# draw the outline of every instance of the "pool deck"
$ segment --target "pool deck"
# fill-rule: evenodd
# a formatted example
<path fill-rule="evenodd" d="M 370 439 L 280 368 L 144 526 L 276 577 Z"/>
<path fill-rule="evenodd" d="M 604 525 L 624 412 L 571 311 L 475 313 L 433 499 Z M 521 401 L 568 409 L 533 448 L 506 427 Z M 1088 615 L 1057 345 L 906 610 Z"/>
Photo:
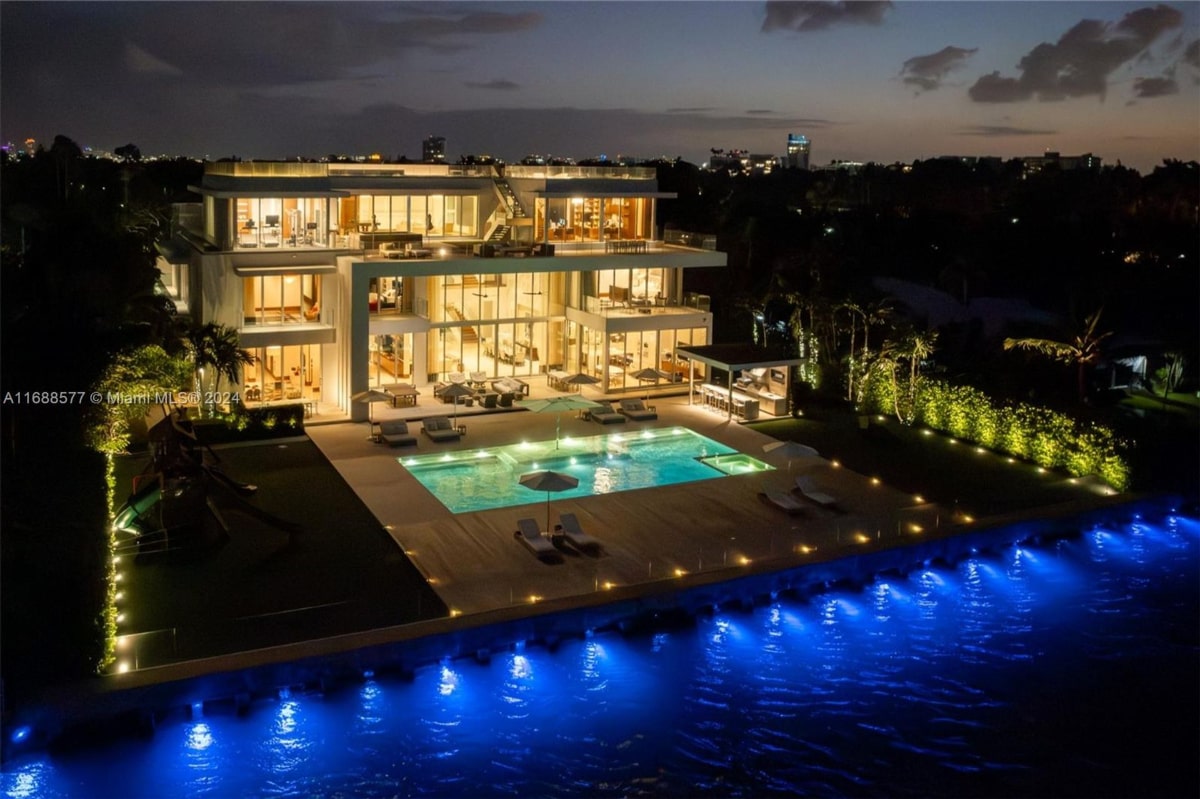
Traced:
<path fill-rule="evenodd" d="M 566 550 L 561 563 L 543 563 L 513 537 L 519 518 L 531 517 L 546 524 L 546 495 L 531 494 L 530 504 L 454 515 L 397 461 L 405 455 L 464 450 L 554 438 L 554 415 L 518 411 L 458 416 L 468 431 L 458 442 L 436 443 L 418 433 L 419 445 L 391 448 L 368 441 L 368 423 L 316 425 L 307 430 L 312 440 L 401 547 L 452 611 L 466 615 L 541 601 L 589 595 L 615 587 L 649 586 L 701 572 L 731 575 L 768 565 L 775 568 L 855 554 L 875 546 L 896 546 L 924 534 L 951 527 L 951 513 L 816 457 L 789 461 L 762 450 L 774 439 L 677 396 L 654 398 L 659 420 L 606 425 L 561 414 L 562 437 L 634 433 L 647 427 L 683 426 L 775 466 L 774 470 L 646 489 L 551 501 L 552 525 L 560 512 L 575 512 L 586 532 L 603 542 L 602 554 L 594 556 Z M 811 475 L 822 491 L 839 499 L 837 510 L 817 506 L 789 490 L 799 473 Z M 759 498 L 763 491 L 790 493 L 806 506 L 801 513 L 790 515 Z M 410 421 L 453 410 L 430 402 L 403 412 Z M 398 416 L 388 409 L 382 419 Z"/>

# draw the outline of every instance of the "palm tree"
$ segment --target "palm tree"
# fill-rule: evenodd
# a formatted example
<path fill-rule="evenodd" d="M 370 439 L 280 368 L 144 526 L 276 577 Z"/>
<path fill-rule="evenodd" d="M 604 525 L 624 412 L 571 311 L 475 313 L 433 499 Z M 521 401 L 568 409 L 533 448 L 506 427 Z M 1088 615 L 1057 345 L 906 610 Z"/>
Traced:
<path fill-rule="evenodd" d="M 891 381 L 894 411 L 898 420 L 905 425 L 911 424 L 915 418 L 919 388 L 919 373 L 921 362 L 930 357 L 936 349 L 937 331 L 922 332 L 909 329 L 885 341 L 870 368 L 885 375 Z M 907 389 L 902 392 L 897 377 L 898 368 L 906 362 L 909 374 Z"/>
<path fill-rule="evenodd" d="M 1003 344 L 1004 350 L 1021 349 L 1035 352 L 1064 363 L 1075 364 L 1077 368 L 1077 388 L 1080 402 L 1086 402 L 1086 367 L 1098 361 L 1101 354 L 1100 345 L 1112 332 L 1097 333 L 1096 329 L 1103 310 L 1103 306 L 1085 320 L 1083 331 L 1069 341 L 1060 341 L 1038 338 L 1006 338 Z"/>
<path fill-rule="evenodd" d="M 231 385 L 238 383 L 241 377 L 241 371 L 243 367 L 253 365 L 256 359 L 254 355 L 247 350 L 240 348 L 236 329 L 230 326 L 218 325 L 213 343 L 213 363 L 216 373 L 216 383 L 214 387 L 214 392 L 219 391 L 222 376 L 227 377 Z"/>
<path fill-rule="evenodd" d="M 192 351 L 193 362 L 198 375 L 197 384 L 200 391 L 205 392 L 204 370 L 211 366 L 214 376 L 211 392 L 206 394 L 207 400 L 204 404 L 211 410 L 215 404 L 215 395 L 218 391 L 222 377 L 227 377 L 231 383 L 237 383 L 240 378 L 240 371 L 243 366 L 252 365 L 255 361 L 253 354 L 239 347 L 237 330 L 232 327 L 210 322 L 190 330 L 186 336 Z"/>
<path fill-rule="evenodd" d="M 849 299 L 839 307 L 850 314 L 850 343 L 847 388 L 847 400 L 854 402 L 855 375 L 856 368 L 861 372 L 870 359 L 869 334 L 870 327 L 885 324 L 892 311 L 888 300 L 884 299 L 877 302 L 861 304 Z M 857 324 L 860 320 L 863 328 L 863 342 L 860 355 L 856 363 L 855 351 Z"/>

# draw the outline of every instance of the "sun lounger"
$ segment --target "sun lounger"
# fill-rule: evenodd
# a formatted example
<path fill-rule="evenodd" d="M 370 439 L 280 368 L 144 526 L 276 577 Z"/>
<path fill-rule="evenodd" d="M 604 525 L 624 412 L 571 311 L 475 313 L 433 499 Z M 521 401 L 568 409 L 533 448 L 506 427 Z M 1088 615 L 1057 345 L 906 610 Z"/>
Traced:
<path fill-rule="evenodd" d="M 829 507 L 837 504 L 837 500 L 832 496 L 819 490 L 816 486 L 811 477 L 804 475 L 796 477 L 795 484 L 795 490 L 811 501 L 819 505 Z"/>
<path fill-rule="evenodd" d="M 595 552 L 601 549 L 602 545 L 600 541 L 583 531 L 579 522 L 574 513 L 562 513 L 560 517 L 561 524 L 557 526 L 555 531 L 556 535 L 560 535 L 574 547 L 582 551 L 587 550 Z"/>
<path fill-rule="evenodd" d="M 514 533 L 514 537 L 530 550 L 541 560 L 562 560 L 562 555 L 554 546 L 550 539 L 542 535 L 539 526 L 536 521 L 530 518 L 518 519 L 518 528 Z"/>
<path fill-rule="evenodd" d="M 599 402 L 601 407 L 591 409 L 588 414 L 590 419 L 602 424 L 623 423 L 626 421 L 626 416 L 613 410 L 610 402 L 604 401 Z"/>
<path fill-rule="evenodd" d="M 659 417 L 656 412 L 647 407 L 641 399 L 625 399 L 620 401 L 620 412 L 630 419 L 636 421 L 646 421 L 655 420 Z"/>
<path fill-rule="evenodd" d="M 430 417 L 423 420 L 422 432 L 435 442 L 457 441 L 461 438 L 461 434 L 453 425 L 448 417 Z"/>
<path fill-rule="evenodd" d="M 419 442 L 417 437 L 409 433 L 406 422 L 402 420 L 388 420 L 380 423 L 379 441 L 390 446 L 415 445 Z"/>
<path fill-rule="evenodd" d="M 791 515 L 799 514 L 804 512 L 805 506 L 789 494 L 782 492 L 769 491 L 760 493 L 760 498 Z"/>

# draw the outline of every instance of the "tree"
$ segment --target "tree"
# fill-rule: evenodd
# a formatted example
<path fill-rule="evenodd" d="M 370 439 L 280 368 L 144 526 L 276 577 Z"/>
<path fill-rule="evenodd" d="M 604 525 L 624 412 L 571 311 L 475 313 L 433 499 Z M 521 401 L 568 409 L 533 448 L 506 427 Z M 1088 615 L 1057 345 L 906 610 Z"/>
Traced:
<path fill-rule="evenodd" d="M 1061 341 L 1039 338 L 1006 338 L 1003 344 L 1004 350 L 1020 349 L 1035 352 L 1060 362 L 1076 365 L 1078 397 L 1080 402 L 1086 402 L 1086 368 L 1099 360 L 1101 353 L 1100 346 L 1105 339 L 1112 335 L 1111 331 L 1097 333 L 1097 327 L 1104 308 L 1100 308 L 1086 319 L 1083 330 L 1069 341 Z"/>
<path fill-rule="evenodd" d="M 855 387 L 856 373 L 863 373 L 870 360 L 870 350 L 869 337 L 870 327 L 884 324 L 893 312 L 887 299 L 869 303 L 859 303 L 851 299 L 843 303 L 839 309 L 847 312 L 850 317 L 850 343 L 847 374 L 847 401 L 855 402 Z M 863 332 L 863 341 L 860 355 L 856 361 L 855 350 L 857 325 L 861 321 Z"/>
<path fill-rule="evenodd" d="M 130 143 L 125 145 L 115 148 L 114 153 L 120 160 L 127 162 L 136 162 L 141 160 L 140 148 L 134 144 Z"/>
<path fill-rule="evenodd" d="M 92 388 L 103 395 L 106 401 L 92 406 L 95 417 L 90 430 L 91 446 L 98 451 L 110 455 L 124 451 L 129 441 L 130 426 L 145 416 L 156 398 L 179 391 L 187 385 L 189 368 L 186 359 L 170 355 L 157 345 L 146 345 L 117 355 Z"/>
<path fill-rule="evenodd" d="M 923 361 L 929 358 L 936 349 L 937 331 L 918 331 L 907 329 L 886 340 L 870 368 L 876 377 L 884 377 L 890 382 L 894 411 L 898 421 L 906 425 L 911 424 L 915 418 L 920 387 L 920 367 Z M 902 391 L 899 383 L 898 372 L 902 366 L 907 366 L 909 375 L 906 388 Z"/>
<path fill-rule="evenodd" d="M 227 377 L 232 384 L 239 381 L 241 368 L 256 362 L 253 354 L 239 347 L 237 329 L 211 322 L 192 329 L 187 333 L 186 338 L 191 348 L 193 365 L 196 371 L 198 389 L 206 395 L 204 405 L 211 412 L 215 406 L 215 395 L 219 390 L 222 377 Z M 205 389 L 205 370 L 210 368 L 214 376 L 211 389 Z"/>

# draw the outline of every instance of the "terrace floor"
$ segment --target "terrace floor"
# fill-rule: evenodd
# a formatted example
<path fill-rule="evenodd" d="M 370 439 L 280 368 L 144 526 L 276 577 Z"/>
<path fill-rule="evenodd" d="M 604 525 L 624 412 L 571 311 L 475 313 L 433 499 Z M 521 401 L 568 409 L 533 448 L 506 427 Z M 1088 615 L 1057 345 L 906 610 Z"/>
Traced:
<path fill-rule="evenodd" d="M 985 515 L 1027 512 L 1099 495 L 1105 487 L 1051 473 L 885 422 L 862 432 L 851 416 L 771 420 L 745 425 L 686 402 L 686 396 L 654 397 L 659 420 L 608 426 L 561 414 L 563 437 L 634 432 L 645 427 L 683 426 L 775 466 L 775 470 L 575 499 L 552 499 L 552 513 L 575 512 L 585 530 L 605 545 L 599 557 L 565 551 L 562 563 L 544 564 L 513 537 L 519 517 L 546 520 L 546 496 L 530 491 L 529 504 L 454 515 L 404 468 L 397 459 L 407 454 L 463 450 L 554 438 L 555 416 L 519 410 L 458 415 L 468 433 L 457 443 L 436 443 L 418 433 L 419 445 L 393 448 L 372 442 L 366 421 L 309 425 L 306 438 L 217 449 L 221 467 L 233 478 L 260 485 L 251 505 L 300 524 L 300 531 L 289 535 L 226 498 L 221 512 L 229 531 L 222 545 L 184 557 L 122 564 L 125 618 L 118 627 L 124 642 L 118 653 L 134 669 L 458 615 L 525 608 L 543 601 L 592 603 L 612 586 L 624 593 L 659 592 L 667 581 L 723 579 L 844 557 L 942 535 L 986 522 Z M 762 491 L 788 492 L 799 473 L 811 475 L 822 491 L 839 498 L 837 510 L 806 503 L 803 512 L 792 516 L 761 500 Z M 814 445 L 824 457 L 789 461 L 762 449 L 777 438 Z M 382 409 L 384 417 L 449 415 L 453 409 L 424 397 L 415 409 Z M 117 486 L 126 486 L 140 463 L 133 457 L 121 465 Z M 547 393 L 542 381 L 533 382 L 534 395 Z"/>
<path fill-rule="evenodd" d="M 776 466 L 775 470 L 661 487 L 571 499 L 551 499 L 552 514 L 575 512 L 585 530 L 605 544 L 600 557 L 567 553 L 561 564 L 544 564 L 512 537 L 519 517 L 546 520 L 545 494 L 532 494 L 528 505 L 453 515 L 398 463 L 398 458 L 414 451 L 413 447 L 390 448 L 367 441 L 366 423 L 313 427 L 308 434 L 452 611 L 469 614 L 516 604 L 577 596 L 618 586 L 647 584 L 700 572 L 748 568 L 770 561 L 778 564 L 852 555 L 871 547 L 896 545 L 972 522 L 972 510 L 952 497 L 943 502 L 924 501 L 938 494 L 932 485 L 925 496 L 843 468 L 829 458 L 786 460 L 762 449 L 776 438 L 697 406 L 688 406 L 686 397 L 655 398 L 658 421 L 605 426 L 562 413 L 563 437 L 634 431 L 647 426 L 683 426 Z M 438 444 L 421 435 L 415 452 L 451 451 L 554 438 L 554 416 L 520 412 L 459 417 L 469 431 L 459 442 Z M 998 468 L 1026 470 L 1025 480 L 1054 490 L 1011 497 L 991 510 L 1012 510 L 1012 505 L 1065 501 L 1101 487 L 1086 482 L 1070 485 L 1062 475 L 1038 475 L 1035 467 L 1006 464 Z M 806 502 L 803 512 L 792 516 L 761 499 L 765 491 L 789 492 L 796 475 L 810 474 L 821 489 L 839 499 L 837 510 Z M 1001 465 L 1003 458 L 971 452 L 974 465 L 988 458 Z M 795 427 L 804 423 L 788 419 L 766 424 Z M 843 434 L 872 436 L 877 433 L 846 430 Z"/>

